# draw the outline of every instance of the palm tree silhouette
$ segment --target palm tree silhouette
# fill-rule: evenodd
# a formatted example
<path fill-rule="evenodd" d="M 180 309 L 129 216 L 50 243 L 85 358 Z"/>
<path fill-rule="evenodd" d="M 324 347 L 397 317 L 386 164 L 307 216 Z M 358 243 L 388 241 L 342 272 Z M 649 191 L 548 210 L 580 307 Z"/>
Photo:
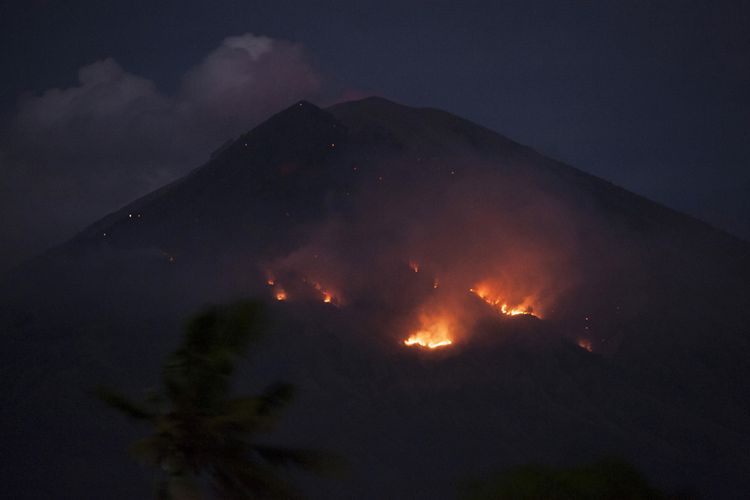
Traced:
<path fill-rule="evenodd" d="M 218 498 L 294 498 L 299 496 L 274 470 L 280 465 L 292 465 L 320 473 L 328 472 L 335 461 L 326 453 L 266 446 L 256 442 L 257 435 L 271 430 L 292 396 L 293 387 L 284 383 L 273 384 L 257 396 L 235 397 L 230 396 L 230 381 L 237 361 L 249 343 L 258 338 L 263 326 L 262 306 L 253 302 L 241 302 L 226 306 L 213 306 L 196 315 L 188 322 L 182 345 L 166 359 L 163 368 L 163 391 L 150 394 L 143 403 L 134 402 L 114 390 L 102 387 L 96 388 L 97 397 L 129 417 L 149 422 L 154 429 L 151 435 L 134 443 L 129 449 L 136 459 L 159 468 L 161 477 L 157 489 L 157 498 L 172 499 L 200 498 L 201 485 L 209 483 Z"/>

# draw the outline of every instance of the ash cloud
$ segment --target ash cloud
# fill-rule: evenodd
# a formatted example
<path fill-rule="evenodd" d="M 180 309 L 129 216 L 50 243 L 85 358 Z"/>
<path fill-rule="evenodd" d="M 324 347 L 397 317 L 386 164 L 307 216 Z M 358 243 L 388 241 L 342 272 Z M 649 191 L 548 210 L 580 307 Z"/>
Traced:
<path fill-rule="evenodd" d="M 164 94 L 148 78 L 130 73 L 111 58 L 95 62 L 78 70 L 78 85 L 69 88 L 45 90 L 42 94 L 21 97 L 15 114 L 1 124 L 4 138 L 0 143 L 0 226 L 5 242 L 0 251 L 0 271 L 66 237 L 110 211 L 186 173 L 208 159 L 210 152 L 232 137 L 244 132 L 294 100 L 314 98 L 322 93 L 323 81 L 301 45 L 268 37 L 247 34 L 227 38 L 200 62 L 185 72 L 175 94 Z"/>

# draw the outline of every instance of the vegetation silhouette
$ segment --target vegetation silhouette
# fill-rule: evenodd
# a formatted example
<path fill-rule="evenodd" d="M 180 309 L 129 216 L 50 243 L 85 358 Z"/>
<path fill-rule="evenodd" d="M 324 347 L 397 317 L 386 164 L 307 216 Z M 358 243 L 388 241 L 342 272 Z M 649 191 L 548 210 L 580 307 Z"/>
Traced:
<path fill-rule="evenodd" d="M 460 487 L 460 498 L 467 500 L 644 500 L 692 499 L 697 498 L 688 493 L 679 493 L 675 495 L 667 495 L 654 488 L 632 465 L 620 459 L 614 458 L 606 458 L 592 464 L 570 467 L 556 467 L 530 464 L 511 467 L 487 479 L 466 481 Z"/>
<path fill-rule="evenodd" d="M 264 323 L 262 306 L 254 302 L 245 301 L 223 306 L 211 306 L 188 321 L 182 345 L 167 358 L 163 366 L 162 391 L 150 393 L 144 402 L 134 402 L 112 389 L 100 387 L 95 390 L 96 396 L 111 407 L 132 418 L 149 422 L 154 429 L 151 435 L 134 443 L 130 448 L 131 454 L 140 461 L 158 468 L 160 477 L 157 487 L 157 497 L 161 499 L 202 498 L 203 489 L 209 485 L 218 499 L 261 498 L 265 499 L 298 498 L 300 494 L 277 474 L 278 466 L 290 465 L 321 474 L 328 474 L 338 468 L 338 460 L 330 454 L 318 451 L 274 447 L 259 443 L 256 437 L 273 429 L 293 394 L 292 386 L 285 383 L 275 383 L 256 396 L 234 397 L 230 395 L 230 382 L 236 363 L 249 344 L 261 335 Z"/>

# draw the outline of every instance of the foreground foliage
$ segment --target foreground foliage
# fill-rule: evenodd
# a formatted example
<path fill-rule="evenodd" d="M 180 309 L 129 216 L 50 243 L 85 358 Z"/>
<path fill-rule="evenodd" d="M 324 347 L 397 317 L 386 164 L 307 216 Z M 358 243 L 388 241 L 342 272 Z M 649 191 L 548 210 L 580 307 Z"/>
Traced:
<path fill-rule="evenodd" d="M 324 453 L 267 446 L 257 442 L 258 435 L 272 430 L 283 410 L 292 397 L 292 386 L 282 383 L 274 384 L 257 396 L 236 397 L 230 396 L 230 382 L 236 363 L 249 344 L 261 334 L 263 322 L 261 306 L 250 301 L 231 305 L 211 307 L 189 320 L 182 344 L 163 364 L 162 391 L 150 395 L 143 403 L 134 402 L 117 392 L 103 387 L 97 388 L 96 395 L 111 407 L 132 418 L 149 422 L 153 429 L 151 435 L 134 443 L 129 450 L 138 460 L 158 468 L 161 476 L 157 490 L 159 498 L 201 498 L 201 486 L 209 484 L 218 498 L 293 498 L 297 496 L 290 486 L 277 475 L 275 466 L 292 465 L 318 472 L 327 472 L 334 463 Z"/>

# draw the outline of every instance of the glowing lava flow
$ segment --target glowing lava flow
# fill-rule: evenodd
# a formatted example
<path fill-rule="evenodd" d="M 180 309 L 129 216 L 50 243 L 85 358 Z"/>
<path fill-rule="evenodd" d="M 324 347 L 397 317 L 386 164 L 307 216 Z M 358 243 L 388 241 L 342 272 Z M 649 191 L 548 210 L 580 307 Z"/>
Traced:
<path fill-rule="evenodd" d="M 418 346 L 433 349 L 450 345 L 454 342 L 451 340 L 450 329 L 446 320 L 431 321 L 423 315 L 422 320 L 422 328 L 403 341 L 406 346 Z"/>
<path fill-rule="evenodd" d="M 539 315 L 535 313 L 530 305 L 520 305 L 513 307 L 509 307 L 507 303 L 499 297 L 491 293 L 487 286 L 477 285 L 476 288 L 470 288 L 469 291 L 477 296 L 497 310 L 502 314 L 507 316 L 528 315 L 539 317 Z"/>

